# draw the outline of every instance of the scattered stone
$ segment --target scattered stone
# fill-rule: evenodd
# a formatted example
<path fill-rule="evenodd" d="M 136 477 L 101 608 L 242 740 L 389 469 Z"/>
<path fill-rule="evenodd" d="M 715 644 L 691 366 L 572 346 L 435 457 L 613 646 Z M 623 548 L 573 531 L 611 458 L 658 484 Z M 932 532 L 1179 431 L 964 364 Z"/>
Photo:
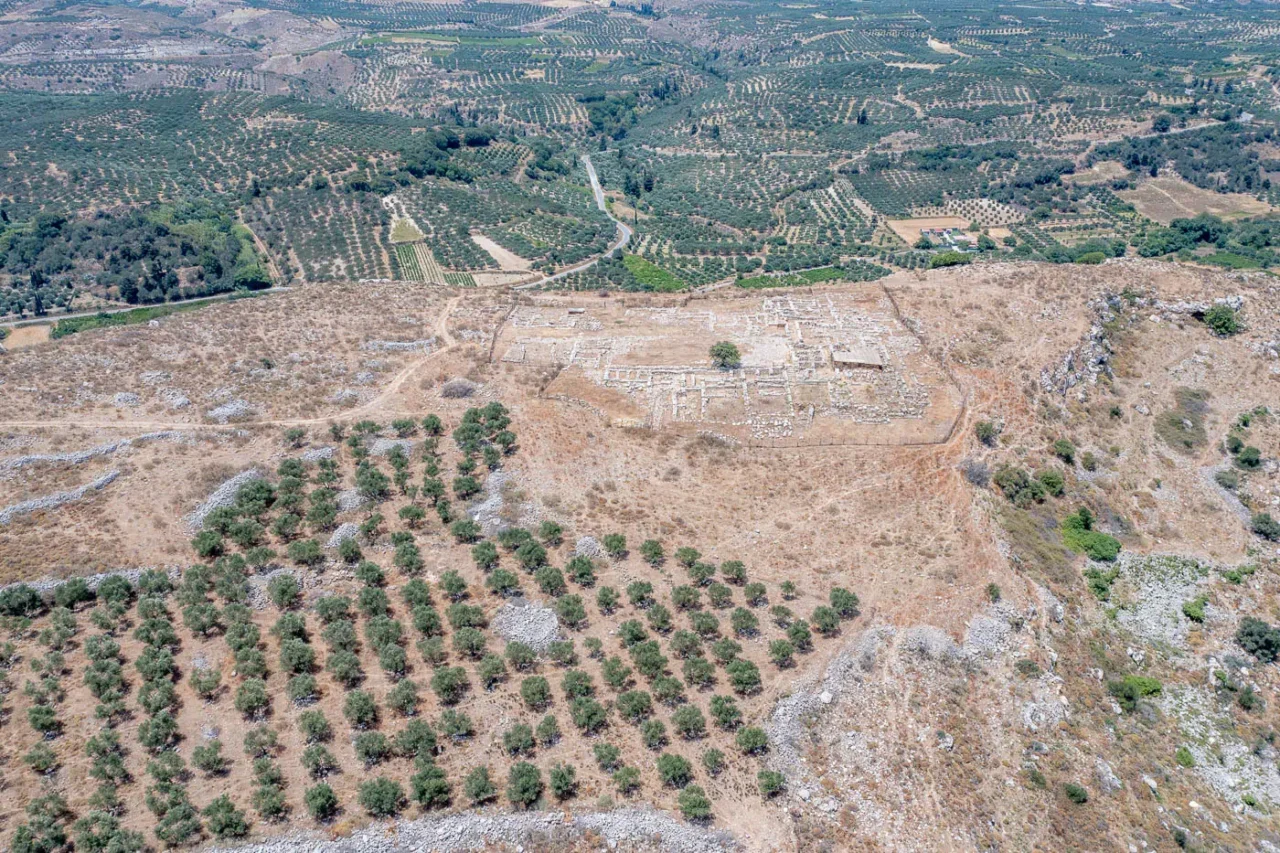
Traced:
<path fill-rule="evenodd" d="M 951 638 L 942 630 L 933 626 L 922 625 L 914 627 L 908 630 L 903 638 L 902 647 L 904 651 L 917 654 L 930 659 L 939 661 L 954 660 L 960 656 L 960 650 Z"/>
<path fill-rule="evenodd" d="M 831 704 L 834 698 L 830 691 L 824 691 L 819 695 L 819 700 L 824 704 Z"/>
<path fill-rule="evenodd" d="M 523 600 L 518 600 L 506 604 L 500 609 L 492 621 L 494 631 L 508 641 L 520 642 L 539 652 L 544 652 L 552 642 L 561 639 L 558 620 L 554 611 L 537 603 Z"/>
<path fill-rule="evenodd" d="M 1039 586 L 1038 591 L 1039 596 L 1047 614 L 1055 622 L 1062 623 L 1065 613 L 1065 609 L 1061 602 L 1047 587 Z"/>
<path fill-rule="evenodd" d="M 571 816 L 559 810 L 498 814 L 465 813 L 429 816 L 395 822 L 391 833 L 387 823 L 376 822 L 341 838 L 306 829 L 252 845 L 257 853 L 384 853 L 425 850 L 455 853 L 484 849 L 546 850 L 570 846 L 587 831 L 603 839 L 610 849 L 645 841 L 664 853 L 717 853 L 740 850 L 742 845 L 726 831 L 692 825 L 649 807 L 636 807 Z M 215 848 L 211 850 L 244 851 L 244 847 Z"/>
<path fill-rule="evenodd" d="M 192 511 L 186 518 L 188 527 L 193 533 L 202 528 L 206 517 L 214 510 L 226 506 L 232 505 L 241 487 L 251 482 L 265 478 L 263 472 L 256 468 L 251 468 L 234 476 L 223 483 L 203 502 Z"/>
<path fill-rule="evenodd" d="M 1174 555 L 1140 555 L 1123 551 L 1116 563 L 1120 574 L 1112 588 L 1112 603 L 1119 605 L 1116 619 L 1122 626 L 1148 642 L 1182 649 L 1187 647 L 1187 635 L 1193 623 L 1182 613 L 1182 605 L 1196 597 L 1211 573 L 1209 566 L 1193 558 Z M 1130 657 L 1137 661 L 1145 656 L 1145 652 L 1131 648 Z"/>
<path fill-rule="evenodd" d="M 191 402 L 189 398 L 179 389 L 168 388 L 160 391 L 160 396 L 170 410 L 181 410 L 189 407 Z"/>
<path fill-rule="evenodd" d="M 478 523 L 486 536 L 492 536 L 513 526 L 535 527 L 541 519 L 535 506 L 531 502 L 514 500 L 507 487 L 513 483 L 512 475 L 504 471 L 494 471 L 485 479 L 481 500 L 468 509 L 469 516 Z"/>
<path fill-rule="evenodd" d="M 352 403 L 358 402 L 362 396 L 360 392 L 354 389 L 344 388 L 335 392 L 330 398 L 331 402 L 339 404 Z"/>
<path fill-rule="evenodd" d="M 1158 787 L 1156 780 L 1148 775 L 1143 775 L 1142 780 L 1147 786 L 1153 794 L 1157 793 Z"/>
<path fill-rule="evenodd" d="M 277 576 L 286 575 L 293 577 L 298 583 L 299 587 L 305 590 L 315 585 L 315 578 L 313 573 L 301 573 L 285 568 L 278 568 L 263 574 L 251 575 L 248 580 L 248 600 L 251 607 L 258 610 L 266 609 L 270 604 L 268 589 L 271 580 Z"/>
<path fill-rule="evenodd" d="M 124 439 L 83 450 L 51 454 L 31 454 L 0 461 L 0 471 L 14 470 L 34 464 L 45 463 L 64 463 L 76 465 L 108 455 L 142 442 L 158 440 L 184 440 L 187 436 L 178 431 L 162 431 L 144 434 L 135 438 Z"/>
<path fill-rule="evenodd" d="M 975 655 L 987 657 L 993 656 L 1006 648 L 1010 631 L 1010 627 L 1007 621 L 983 615 L 974 617 L 968 624 L 963 651 L 968 655 Z"/>
<path fill-rule="evenodd" d="M 129 392 L 121 392 L 114 395 L 112 399 L 112 404 L 118 408 L 135 407 L 139 405 L 140 400 L 137 394 Z"/>
<path fill-rule="evenodd" d="M 367 503 L 367 499 L 355 488 L 344 490 L 339 492 L 336 497 L 336 502 L 340 512 L 348 512 L 353 511 L 363 506 Z"/>
<path fill-rule="evenodd" d="M 1108 762 L 1098 756 L 1095 761 L 1095 776 L 1099 789 L 1107 794 L 1111 794 L 1123 788 L 1123 782 L 1116 776 Z"/>
<path fill-rule="evenodd" d="M 366 341 L 361 344 L 361 349 L 366 351 L 381 352 L 416 352 L 429 353 L 434 347 L 436 342 L 434 337 L 422 340 L 408 341 L 388 341 L 380 340 Z"/>
<path fill-rule="evenodd" d="M 34 512 L 52 509 L 80 500 L 88 494 L 105 488 L 119 476 L 120 471 L 112 471 L 97 478 L 92 482 L 72 490 L 60 492 L 11 505 L 0 510 L 0 525 L 7 524 L 15 518 Z"/>
<path fill-rule="evenodd" d="M 305 462 L 316 462 L 333 458 L 335 452 L 335 448 L 331 446 L 321 446 L 308 449 L 301 454 L 301 459 Z"/>
<path fill-rule="evenodd" d="M 220 424 L 225 424 L 234 419 L 239 419 L 249 417 L 255 412 L 255 408 L 249 402 L 239 399 L 235 399 L 209 410 L 205 413 L 208 418 Z"/>
<path fill-rule="evenodd" d="M 794 783 L 802 782 L 806 756 L 810 744 L 812 718 L 823 710 L 822 692 L 829 693 L 834 701 L 846 688 L 861 683 L 863 673 L 873 667 L 881 645 L 891 640 L 895 633 L 894 628 L 883 626 L 866 630 L 832 659 L 820 679 L 813 676 L 796 685 L 792 693 L 777 702 L 766 725 L 771 749 L 768 761 L 771 768 L 787 773 Z"/>
<path fill-rule="evenodd" d="M 355 538 L 359 532 L 359 526 L 352 522 L 345 522 L 337 527 L 333 532 L 324 546 L 328 549 L 336 549 L 346 540 Z"/>
<path fill-rule="evenodd" d="M 376 456 L 385 456 L 391 453 L 394 448 L 398 447 L 408 456 L 416 445 L 415 441 L 407 439 L 376 438 L 369 448 L 370 454 Z"/>
<path fill-rule="evenodd" d="M 596 559 L 602 557 L 604 553 L 603 548 L 598 540 L 590 536 L 583 536 L 576 541 L 573 553 L 573 556 L 582 556 L 591 559 Z"/>
<path fill-rule="evenodd" d="M 456 378 L 448 381 L 441 387 L 440 396 L 447 399 L 469 398 L 475 394 L 479 387 L 477 384 L 463 378 Z"/>

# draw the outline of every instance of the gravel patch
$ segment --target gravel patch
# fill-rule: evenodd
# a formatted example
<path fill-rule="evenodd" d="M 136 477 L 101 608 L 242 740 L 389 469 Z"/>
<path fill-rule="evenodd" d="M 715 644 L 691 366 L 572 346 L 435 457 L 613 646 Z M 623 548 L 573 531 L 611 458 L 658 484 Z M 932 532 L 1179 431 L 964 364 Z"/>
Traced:
<path fill-rule="evenodd" d="M 333 458 L 335 452 L 335 448 L 331 446 L 321 446 L 306 450 L 301 455 L 301 459 L 305 462 L 317 462 Z"/>
<path fill-rule="evenodd" d="M 356 537 L 359 532 L 359 526 L 351 522 L 345 522 L 337 527 L 333 532 L 327 541 L 325 546 L 328 550 L 337 548 L 345 541 Z"/>
<path fill-rule="evenodd" d="M 222 404 L 206 412 L 206 416 L 217 423 L 225 424 L 234 419 L 247 417 L 255 413 L 255 407 L 247 401 L 240 399 L 236 399 Z"/>
<path fill-rule="evenodd" d="M 537 603 L 523 600 L 518 600 L 503 605 L 492 620 L 492 626 L 495 632 L 510 642 L 521 642 L 540 653 L 546 650 L 551 643 L 561 638 L 557 616 L 553 610 Z"/>
<path fill-rule="evenodd" d="M 62 453 L 46 454 L 31 454 L 0 461 L 0 471 L 9 471 L 40 463 L 64 463 L 79 465 L 96 458 L 106 456 L 139 443 L 157 440 L 184 440 L 187 436 L 177 431 L 162 431 L 149 433 L 133 438 L 128 438 L 82 450 Z"/>
<path fill-rule="evenodd" d="M 236 475 L 224 482 L 190 513 L 185 517 L 190 531 L 195 532 L 202 528 L 206 517 L 215 509 L 233 504 L 236 496 L 241 487 L 247 484 L 264 478 L 263 472 L 256 468 L 251 468 Z"/>
<path fill-rule="evenodd" d="M 0 510 L 0 524 L 7 524 L 17 517 L 39 511 L 53 509 L 80 500 L 90 493 L 101 490 L 112 483 L 119 475 L 120 471 L 111 471 L 97 478 L 92 482 L 69 491 L 60 492 L 11 505 Z"/>
<path fill-rule="evenodd" d="M 502 845 L 545 851 L 568 842 L 589 831 L 602 835 L 611 849 L 620 846 L 676 853 L 713 853 L 742 849 L 738 841 L 729 832 L 690 825 L 647 806 L 571 816 L 560 811 L 495 814 L 459 813 L 368 825 L 345 838 L 329 838 L 315 831 L 296 832 L 251 846 L 258 853 L 378 853 L 385 851 L 471 851 Z M 214 850 L 245 850 L 249 848 L 210 848 Z"/>
<path fill-rule="evenodd" d="M 115 394 L 112 398 L 112 404 L 118 408 L 124 408 L 135 407 L 139 405 L 140 399 L 137 394 L 129 392 L 122 392 Z"/>

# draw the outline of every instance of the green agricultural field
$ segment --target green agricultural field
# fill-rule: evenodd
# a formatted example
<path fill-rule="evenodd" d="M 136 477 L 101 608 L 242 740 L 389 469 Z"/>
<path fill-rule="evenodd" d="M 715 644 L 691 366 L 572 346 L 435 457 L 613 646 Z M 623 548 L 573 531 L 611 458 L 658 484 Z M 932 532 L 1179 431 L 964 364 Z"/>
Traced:
<path fill-rule="evenodd" d="M 686 288 L 687 284 L 665 270 L 637 255 L 627 253 L 624 257 L 624 262 L 628 271 L 647 289 L 662 292 L 672 292 Z"/>

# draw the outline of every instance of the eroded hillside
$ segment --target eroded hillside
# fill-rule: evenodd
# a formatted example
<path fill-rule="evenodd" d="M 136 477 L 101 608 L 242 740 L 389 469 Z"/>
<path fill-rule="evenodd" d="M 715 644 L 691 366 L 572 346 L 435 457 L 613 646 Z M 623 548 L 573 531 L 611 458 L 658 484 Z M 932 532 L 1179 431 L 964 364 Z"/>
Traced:
<path fill-rule="evenodd" d="M 125 684 L 117 730 L 132 792 L 179 783 L 197 810 L 228 789 L 254 840 L 310 829 L 307 711 L 321 710 L 332 724 L 340 832 L 370 821 L 360 785 L 378 776 L 399 782 L 434 833 L 445 811 L 472 813 L 468 774 L 486 766 L 498 798 L 478 804 L 509 843 L 558 831 L 524 813 L 508 819 L 508 772 L 520 762 L 576 769 L 576 786 L 542 801 L 580 817 L 579 831 L 614 837 L 590 815 L 635 800 L 676 812 L 686 805 L 657 758 L 678 755 L 710 798 L 711 824 L 749 849 L 992 849 L 1227 848 L 1271 843 L 1280 794 L 1272 732 L 1277 681 L 1264 636 L 1246 651 L 1236 638 L 1246 616 L 1276 622 L 1275 545 L 1262 515 L 1277 516 L 1280 292 L 1267 274 L 1221 274 L 1139 260 L 1094 265 L 994 264 L 768 294 L 552 296 L 374 283 L 316 288 L 219 305 L 138 326 L 89 332 L 7 354 L 0 364 L 0 550 L 6 583 L 135 569 L 183 569 L 160 617 L 143 593 L 110 619 L 108 599 L 51 601 L 30 626 L 14 621 L 3 751 L 5 843 L 44 789 L 60 789 L 76 818 L 97 809 L 84 749 L 103 724 L 84 678 L 91 635 L 118 636 Z M 574 663 L 543 646 L 526 666 L 505 655 L 504 612 L 516 590 L 552 613 L 551 629 L 576 642 Z M 151 618 L 170 619 L 177 634 L 167 700 L 134 665 L 155 641 L 137 632 Z M 347 647 L 329 637 L 319 600 L 348 595 L 361 677 L 350 683 L 328 663 Z M 274 766 L 287 821 L 259 807 L 269 768 L 242 754 L 241 740 L 265 724 L 279 743 L 253 752 Z M 258 677 L 229 641 L 256 626 L 267 707 L 239 708 L 243 684 Z M 22 689 L 58 642 L 65 698 Z M 449 628 L 417 625 L 414 579 L 424 580 Z M 437 749 L 398 751 L 394 738 L 416 720 L 430 722 Z M 290 615 L 301 617 L 314 666 L 286 662 Z M 594 746 L 612 743 L 639 780 L 630 797 Z M 121 810 L 122 826 L 153 839 L 158 814 L 139 802 Z M 226 776 L 194 769 L 196 747 L 225 741 Z M 741 346 L 742 366 L 716 371 L 705 351 L 722 338 Z M 1226 303 L 1243 328 L 1220 337 L 1205 322 L 1206 310 Z M 147 745 L 148 722 L 171 707 L 176 729 L 160 749 Z M 453 432 L 479 412 L 505 423 L 468 443 Z M 45 739 L 27 718 L 32 707 L 54 707 L 61 735 Z M 371 724 L 346 713 L 353 692 L 368 693 L 381 715 Z M 536 710 L 519 689 L 532 677 L 547 678 L 553 698 Z M 402 716 L 395 690 L 407 680 L 422 688 L 419 710 Z M 189 675 L 217 667 L 224 688 L 202 699 Z M 832 589 L 855 592 L 859 602 L 826 626 Z M 714 697 L 734 697 L 741 727 L 718 725 Z M 269 578 L 296 579 L 299 601 L 273 602 Z M 434 677 L 456 667 L 471 685 L 457 700 Z M 191 775 L 147 769 L 172 745 Z M 59 639 L 44 631 L 69 603 L 76 634 Z M 734 662 L 750 662 L 761 682 L 738 692 Z M 266 505 L 246 509 L 243 485 L 269 484 Z M 440 771 L 450 796 L 420 795 L 432 768 Z M 740 751 L 739 732 L 764 730 L 768 747 Z M 725 846 L 725 837 L 699 832 L 671 844 Z M 471 736 L 449 731 L 449 711 L 470 715 Z M 368 731 L 384 733 L 389 754 L 370 758 Z M 530 530 L 543 553 L 521 548 L 510 528 Z M 559 736 L 532 733 L 548 712 L 558 718 Z M 768 770 L 786 777 L 783 791 L 760 793 Z M 814 630 L 808 651 L 791 628 L 802 618 Z M 531 728 L 528 748 L 505 740 L 520 723 Z M 185 611 L 194 604 L 220 615 L 208 626 Z M 856 351 L 865 361 L 840 367 L 830 353 Z M 727 767 L 713 775 L 703 758 L 721 750 Z M 636 671 L 612 685 L 611 659 Z M 24 761 L 42 743 L 56 761 Z M 377 639 L 393 620 L 404 636 Z"/>

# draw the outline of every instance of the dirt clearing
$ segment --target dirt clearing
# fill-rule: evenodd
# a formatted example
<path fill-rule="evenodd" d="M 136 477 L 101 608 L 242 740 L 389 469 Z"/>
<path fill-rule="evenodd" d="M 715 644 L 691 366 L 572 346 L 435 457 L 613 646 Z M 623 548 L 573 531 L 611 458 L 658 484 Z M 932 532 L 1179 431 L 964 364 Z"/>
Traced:
<path fill-rule="evenodd" d="M 1271 206 L 1250 196 L 1241 194 L 1222 194 L 1199 188 L 1179 178 L 1173 177 L 1161 177 L 1144 181 L 1137 189 L 1116 193 L 1124 200 L 1133 204 L 1141 214 L 1167 226 L 1173 219 L 1193 217 L 1201 213 L 1208 213 L 1229 219 L 1262 214 L 1272 211 Z"/>
<path fill-rule="evenodd" d="M 52 326 L 48 324 L 29 325 L 10 329 L 8 334 L 0 343 L 6 349 L 10 351 L 31 346 L 48 341 L 50 337 Z"/>
<path fill-rule="evenodd" d="M 497 261 L 502 271 L 526 271 L 531 268 L 532 262 L 519 256 L 498 244 L 490 238 L 481 234 L 472 234 L 471 239 Z"/>

